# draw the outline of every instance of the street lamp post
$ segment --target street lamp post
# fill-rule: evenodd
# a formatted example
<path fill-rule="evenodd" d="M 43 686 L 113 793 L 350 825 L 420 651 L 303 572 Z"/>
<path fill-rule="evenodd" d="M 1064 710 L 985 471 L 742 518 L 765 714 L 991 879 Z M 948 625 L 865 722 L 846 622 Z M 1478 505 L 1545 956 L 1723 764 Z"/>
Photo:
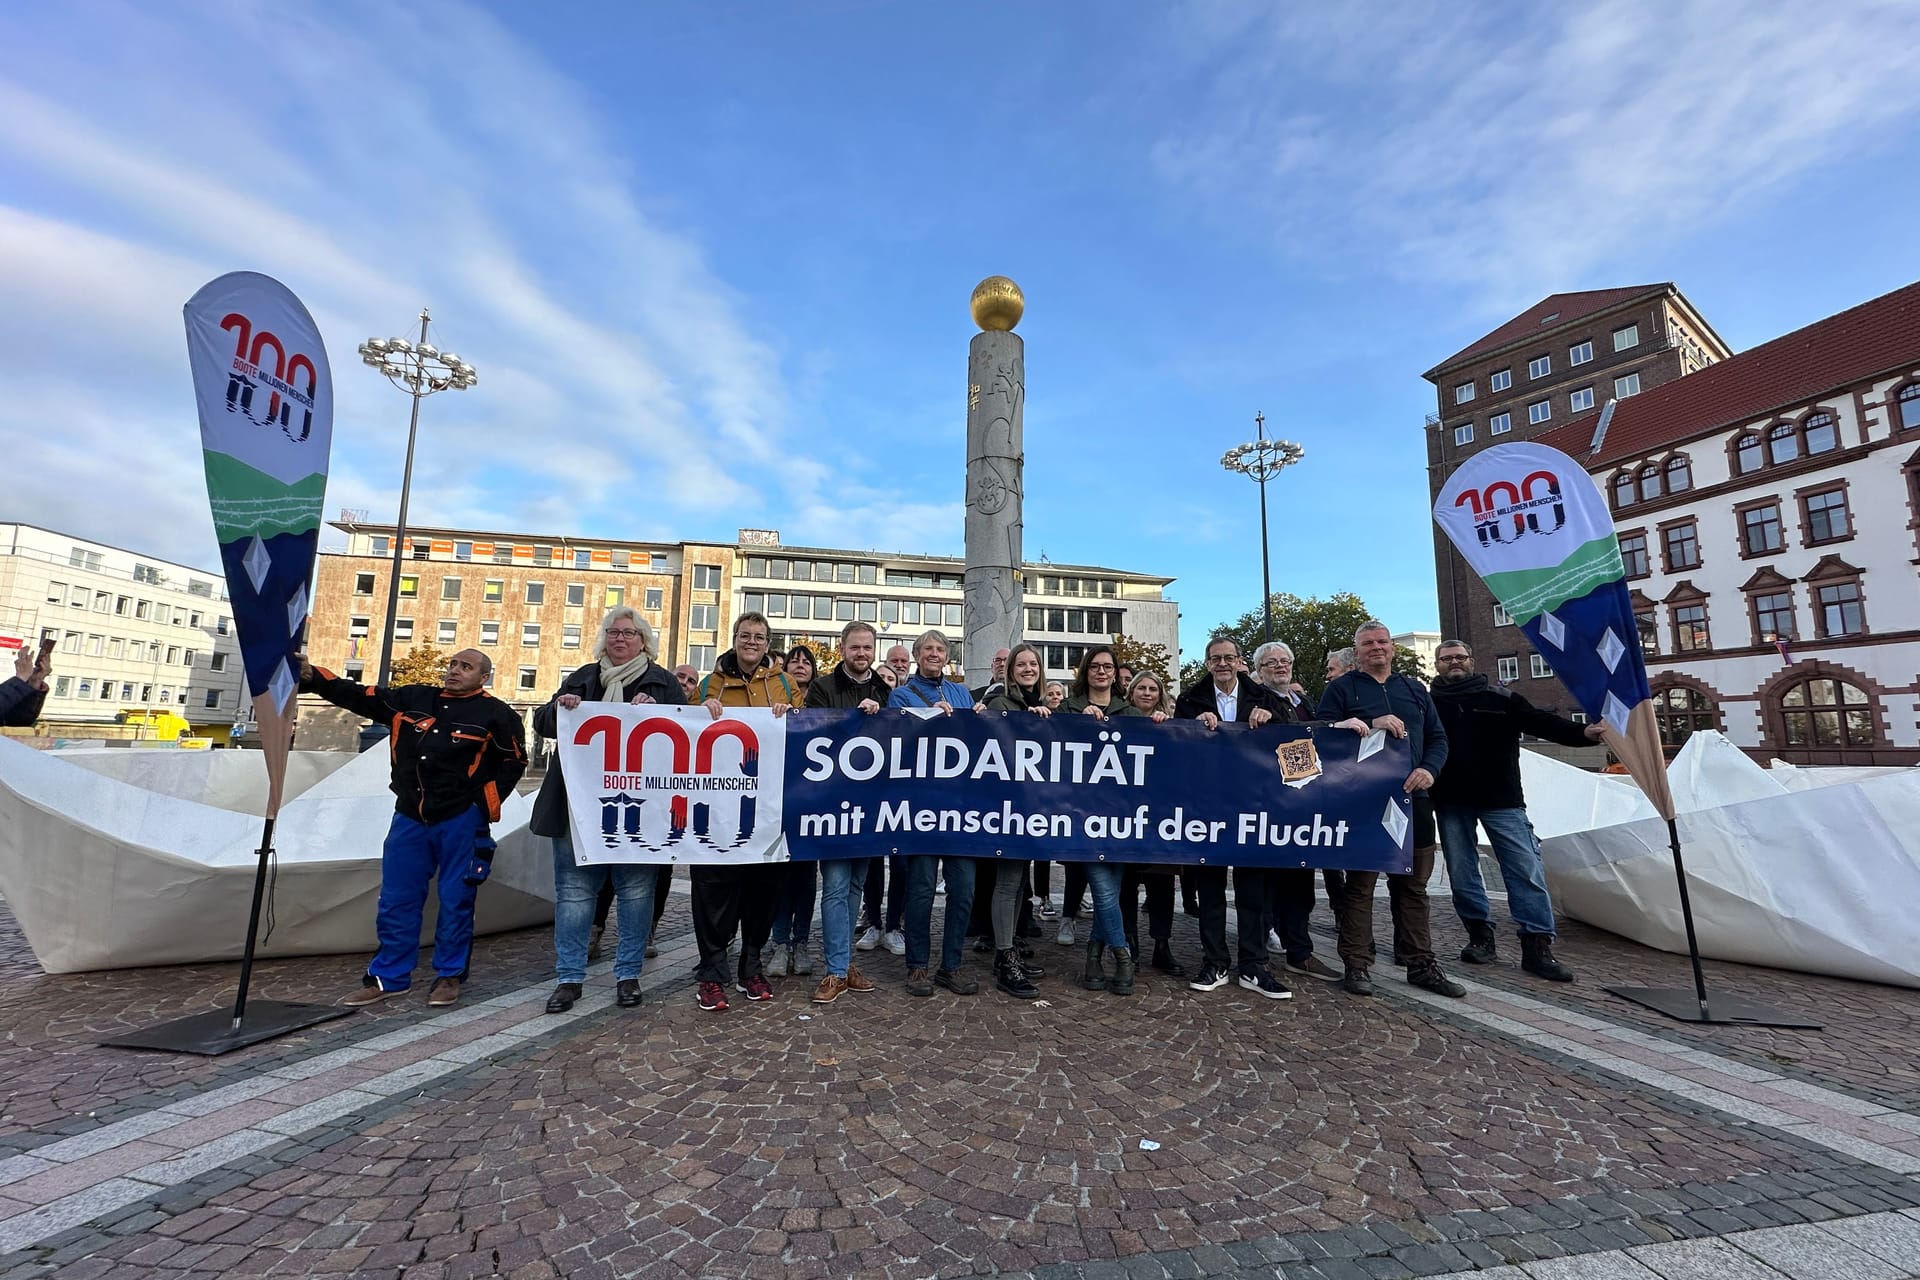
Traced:
<path fill-rule="evenodd" d="M 1252 477 L 1259 486 L 1263 590 L 1264 640 L 1272 642 L 1270 565 L 1268 543 L 1268 520 L 1265 488 L 1268 480 L 1304 458 L 1304 449 L 1296 443 L 1265 437 L 1264 414 L 1257 411 L 1256 418 L 1257 440 L 1229 449 L 1220 460 L 1224 469 Z"/>
<path fill-rule="evenodd" d="M 370 338 L 357 348 L 365 364 L 385 375 L 397 387 L 411 396 L 412 406 L 397 524 L 394 536 L 393 558 L 377 683 L 384 686 L 390 678 L 400 577 L 404 558 L 410 486 L 421 400 L 443 390 L 465 390 L 478 382 L 475 368 L 450 352 L 441 352 L 428 343 L 429 312 L 424 307 L 420 314 L 420 335 L 417 343 L 401 338 Z"/>

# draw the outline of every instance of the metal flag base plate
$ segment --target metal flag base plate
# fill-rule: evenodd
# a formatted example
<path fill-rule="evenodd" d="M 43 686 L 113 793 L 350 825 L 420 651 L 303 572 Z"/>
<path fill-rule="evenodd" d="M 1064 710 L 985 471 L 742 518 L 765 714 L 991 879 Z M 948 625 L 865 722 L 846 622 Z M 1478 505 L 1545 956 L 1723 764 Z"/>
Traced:
<path fill-rule="evenodd" d="M 1711 996 L 1704 1005 L 1697 992 L 1690 988 L 1607 987 L 1610 994 L 1654 1010 L 1680 1021 L 1704 1024 L 1722 1024 L 1795 1029 L 1822 1029 L 1824 1024 L 1787 1013 L 1774 1007 L 1723 994 Z"/>
<path fill-rule="evenodd" d="M 165 1022 L 100 1042 L 103 1046 L 145 1049 L 216 1056 L 305 1028 L 353 1015 L 356 1010 L 335 1005 L 316 1005 L 263 1000 L 248 1002 L 240 1025 L 236 1028 L 231 1010 L 224 1009 Z"/>

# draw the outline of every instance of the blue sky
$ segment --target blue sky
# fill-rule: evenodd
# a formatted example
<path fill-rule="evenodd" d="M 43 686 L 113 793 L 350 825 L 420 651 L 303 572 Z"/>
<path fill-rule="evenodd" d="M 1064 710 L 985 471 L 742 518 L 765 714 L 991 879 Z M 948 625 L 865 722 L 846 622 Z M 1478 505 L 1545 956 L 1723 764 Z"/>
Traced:
<path fill-rule="evenodd" d="M 1920 276 L 1910 214 L 1920 187 L 1920 79 L 1910 70 L 1920 11 L 1900 2 L 1493 5 L 1193 3 L 848 3 L 7 6 L 0 18 L 0 438 L 15 466 L 3 514 L 205 565 L 214 564 L 179 308 L 204 279 L 241 267 L 278 276 L 309 303 L 333 354 L 338 408 L 329 506 L 394 512 L 407 405 L 352 354 L 360 338 L 406 332 L 423 302 L 435 310 L 435 340 L 480 368 L 480 387 L 426 405 L 412 510 L 422 522 L 632 538 L 731 538 L 739 526 L 777 526 L 786 542 L 959 552 L 968 292 L 987 273 L 1011 274 L 1026 290 L 1028 555 L 1173 575 L 1187 644 L 1259 600 L 1257 495 L 1216 461 L 1260 411 L 1308 457 L 1271 487 L 1276 590 L 1359 592 L 1396 628 L 1435 622 L 1422 421 L 1434 398 L 1418 373 L 1548 292 L 1673 279 L 1738 350 Z"/>

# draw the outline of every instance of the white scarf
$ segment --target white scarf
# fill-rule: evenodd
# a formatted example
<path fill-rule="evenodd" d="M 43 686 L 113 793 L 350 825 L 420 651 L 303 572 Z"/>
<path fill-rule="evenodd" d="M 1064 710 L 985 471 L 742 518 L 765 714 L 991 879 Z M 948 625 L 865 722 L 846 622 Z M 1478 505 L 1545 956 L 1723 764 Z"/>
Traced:
<path fill-rule="evenodd" d="M 605 654 L 600 658 L 599 669 L 603 687 L 602 700 L 612 702 L 626 701 L 626 691 L 629 685 L 636 685 L 650 665 L 650 656 L 642 651 L 626 663 L 615 666 Z"/>

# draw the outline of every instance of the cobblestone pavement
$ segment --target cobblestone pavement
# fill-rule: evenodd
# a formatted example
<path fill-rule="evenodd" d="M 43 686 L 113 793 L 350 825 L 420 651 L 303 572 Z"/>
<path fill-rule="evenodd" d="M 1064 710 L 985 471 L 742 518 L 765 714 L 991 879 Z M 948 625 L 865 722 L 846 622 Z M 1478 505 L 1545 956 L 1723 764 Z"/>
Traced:
<path fill-rule="evenodd" d="M 1045 1001 L 905 995 L 900 961 L 882 951 L 856 957 L 881 990 L 812 1006 L 810 978 L 782 979 L 774 1002 L 702 1014 L 690 998 L 691 937 L 683 892 L 668 910 L 642 1009 L 615 1010 L 603 965 L 572 1014 L 544 1016 L 551 959 L 545 930 L 482 939 L 462 1005 L 429 1013 L 420 994 L 213 1061 L 98 1048 L 97 1038 L 230 1000 L 235 965 L 51 977 L 40 974 L 10 918 L 0 914 L 0 1072 L 0 1277 L 313 1276 L 1149 1277 L 1219 1275 L 1349 1280 L 1489 1271 L 1501 1279 L 1592 1276 L 1906 1276 L 1920 1274 L 1919 993 L 1730 965 L 1710 964 L 1711 986 L 1824 1018 L 1823 1033 L 1689 1027 L 1604 995 L 1606 983 L 1688 984 L 1686 961 L 1570 925 L 1561 950 L 1582 976 L 1572 988 L 1534 982 L 1508 963 L 1457 972 L 1474 986 L 1465 1002 L 1414 993 L 1384 964 L 1376 1001 L 1303 978 L 1283 1003 L 1232 988 L 1204 994 L 1150 973 L 1131 999 L 1083 991 L 1066 979 L 1082 951 L 1040 942 Z M 362 956 L 265 963 L 255 993 L 277 999 L 333 999 L 356 985 Z M 1464 941 L 1441 901 L 1434 915 L 1443 958 Z M 1199 950 L 1191 919 L 1178 919 L 1175 949 L 1191 966 Z"/>

